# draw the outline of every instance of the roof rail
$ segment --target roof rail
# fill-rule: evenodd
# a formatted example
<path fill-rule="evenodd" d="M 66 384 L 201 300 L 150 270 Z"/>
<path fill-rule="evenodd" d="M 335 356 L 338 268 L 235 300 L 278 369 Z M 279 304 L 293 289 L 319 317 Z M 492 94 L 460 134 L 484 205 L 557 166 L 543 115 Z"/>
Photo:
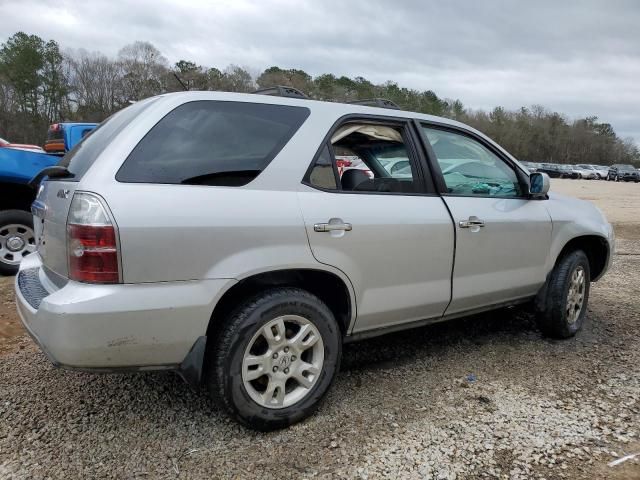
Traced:
<path fill-rule="evenodd" d="M 380 98 L 369 99 L 359 100 L 347 102 L 349 104 L 378 107 L 383 108 L 397 109 L 402 110 L 397 104 L 392 101 L 386 99 Z"/>
<path fill-rule="evenodd" d="M 296 98 L 308 99 L 309 97 L 299 90 L 295 88 L 287 86 L 274 86 L 272 87 L 262 88 L 254 91 L 253 94 L 257 94 L 266 95 Z"/>

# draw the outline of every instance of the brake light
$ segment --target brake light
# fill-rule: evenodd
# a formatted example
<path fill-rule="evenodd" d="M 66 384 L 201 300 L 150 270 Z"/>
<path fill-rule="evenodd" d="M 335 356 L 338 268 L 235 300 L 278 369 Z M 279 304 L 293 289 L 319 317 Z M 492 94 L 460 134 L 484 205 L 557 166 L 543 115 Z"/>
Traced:
<path fill-rule="evenodd" d="M 116 230 L 101 200 L 95 195 L 88 193 L 76 193 L 71 203 L 67 224 L 67 245 L 69 264 L 69 279 L 89 283 L 118 283 L 120 279 L 117 238 Z"/>
<path fill-rule="evenodd" d="M 336 159 L 336 166 L 339 168 L 349 167 L 353 164 L 352 163 L 350 160 L 340 159 Z"/>

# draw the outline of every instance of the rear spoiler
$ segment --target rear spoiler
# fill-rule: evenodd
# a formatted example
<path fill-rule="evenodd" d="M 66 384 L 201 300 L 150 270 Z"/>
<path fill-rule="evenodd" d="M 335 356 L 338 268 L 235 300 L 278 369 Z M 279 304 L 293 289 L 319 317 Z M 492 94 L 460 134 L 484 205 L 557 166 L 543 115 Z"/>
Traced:
<path fill-rule="evenodd" d="M 28 185 L 33 189 L 37 189 L 41 181 L 44 177 L 55 178 L 71 177 L 75 176 L 65 167 L 61 166 L 51 166 L 43 169 L 39 172 L 29 181 Z"/>

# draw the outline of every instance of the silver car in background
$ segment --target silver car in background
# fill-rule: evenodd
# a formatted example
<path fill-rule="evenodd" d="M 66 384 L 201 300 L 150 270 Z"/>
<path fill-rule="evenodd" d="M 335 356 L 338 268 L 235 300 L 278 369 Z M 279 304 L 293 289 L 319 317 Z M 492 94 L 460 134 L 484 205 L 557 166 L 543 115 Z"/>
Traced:
<path fill-rule="evenodd" d="M 589 203 L 550 192 L 547 174 L 530 173 L 496 143 L 466 125 L 446 119 L 393 109 L 260 95 L 186 91 L 137 102 L 108 119 L 46 175 L 33 206 L 38 249 L 21 263 L 16 280 L 17 305 L 24 325 L 55 366 L 98 372 L 174 369 L 193 385 L 204 385 L 223 408 L 244 425 L 261 430 L 281 428 L 309 416 L 324 397 L 339 369 L 343 342 L 405 329 L 510 305 L 530 303 L 543 333 L 560 339 L 575 335 L 585 320 L 590 284 L 604 275 L 612 258 L 613 231 L 600 211 Z M 367 167 L 337 170 L 336 155 L 354 157 Z"/>

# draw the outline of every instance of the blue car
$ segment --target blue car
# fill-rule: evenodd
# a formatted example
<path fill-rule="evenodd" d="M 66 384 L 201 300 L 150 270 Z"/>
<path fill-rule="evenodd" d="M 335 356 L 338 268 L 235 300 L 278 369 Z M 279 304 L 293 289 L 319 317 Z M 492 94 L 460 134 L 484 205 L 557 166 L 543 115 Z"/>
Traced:
<path fill-rule="evenodd" d="M 98 124 L 77 124 L 65 123 L 55 129 L 56 136 L 62 135 L 63 148 L 59 146 L 48 149 L 51 153 L 46 153 L 8 148 L 0 148 L 0 275 L 12 275 L 16 273 L 21 260 L 36 249 L 36 240 L 33 227 L 33 219 L 30 209 L 37 193 L 35 188 L 29 184 L 30 180 L 45 168 L 55 166 L 61 159 L 61 155 L 72 148 L 84 138 L 89 131 L 95 128 Z"/>

